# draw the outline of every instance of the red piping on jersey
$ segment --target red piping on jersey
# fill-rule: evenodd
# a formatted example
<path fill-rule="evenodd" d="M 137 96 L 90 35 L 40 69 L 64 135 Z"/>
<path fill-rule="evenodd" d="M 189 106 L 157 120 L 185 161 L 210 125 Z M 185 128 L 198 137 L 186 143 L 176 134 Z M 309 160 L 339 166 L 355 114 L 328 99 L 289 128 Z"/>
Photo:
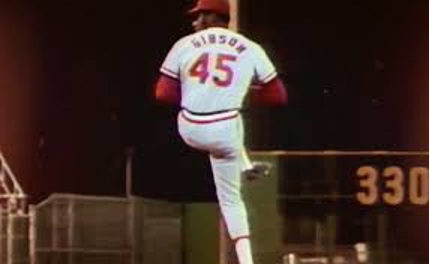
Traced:
<path fill-rule="evenodd" d="M 160 70 L 161 72 L 170 76 L 171 77 L 176 78 L 174 79 L 179 79 L 179 74 L 176 72 L 165 67 L 162 67 Z"/>
<path fill-rule="evenodd" d="M 209 120 L 196 120 L 190 119 L 188 116 L 187 118 L 183 112 L 181 112 L 181 116 L 187 121 L 192 123 L 201 124 L 206 124 L 221 121 L 227 120 L 235 118 L 240 114 L 238 113 L 233 114 L 235 115 L 230 116 L 222 117 Z"/>
<path fill-rule="evenodd" d="M 260 82 L 264 84 L 270 82 L 273 78 L 277 76 L 277 72 L 275 71 L 262 78 Z"/>

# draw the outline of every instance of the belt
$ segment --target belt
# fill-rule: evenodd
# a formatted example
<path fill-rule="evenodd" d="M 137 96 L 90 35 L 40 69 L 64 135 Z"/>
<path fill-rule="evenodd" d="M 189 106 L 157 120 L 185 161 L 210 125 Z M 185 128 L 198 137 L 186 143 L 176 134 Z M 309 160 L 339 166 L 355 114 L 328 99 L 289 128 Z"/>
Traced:
<path fill-rule="evenodd" d="M 213 112 L 199 113 L 193 112 L 183 108 L 180 114 L 182 118 L 189 122 L 199 124 L 205 124 L 232 119 L 237 117 L 238 115 L 239 117 L 239 110 L 237 109 L 225 110 Z"/>
<path fill-rule="evenodd" d="M 195 112 L 188 109 L 184 107 L 182 107 L 182 110 L 184 110 L 189 113 L 195 115 L 203 116 L 207 116 L 217 114 L 229 112 L 236 111 L 240 111 L 240 108 L 236 108 L 220 110 L 216 111 L 208 112 Z"/>

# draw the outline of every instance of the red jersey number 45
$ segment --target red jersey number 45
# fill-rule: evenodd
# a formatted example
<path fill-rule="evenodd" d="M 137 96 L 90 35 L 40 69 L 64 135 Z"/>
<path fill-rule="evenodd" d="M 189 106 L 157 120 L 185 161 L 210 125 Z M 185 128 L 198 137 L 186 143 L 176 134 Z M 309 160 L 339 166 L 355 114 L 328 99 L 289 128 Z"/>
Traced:
<path fill-rule="evenodd" d="M 222 77 L 216 76 L 212 76 L 213 82 L 219 87 L 227 87 L 231 84 L 233 77 L 233 71 L 229 63 L 237 60 L 237 56 L 226 54 L 216 54 L 215 71 Z M 201 84 L 205 84 L 210 76 L 210 72 L 209 66 L 211 57 L 209 53 L 202 53 L 198 58 L 192 65 L 189 71 L 189 74 L 191 77 L 198 78 Z"/>

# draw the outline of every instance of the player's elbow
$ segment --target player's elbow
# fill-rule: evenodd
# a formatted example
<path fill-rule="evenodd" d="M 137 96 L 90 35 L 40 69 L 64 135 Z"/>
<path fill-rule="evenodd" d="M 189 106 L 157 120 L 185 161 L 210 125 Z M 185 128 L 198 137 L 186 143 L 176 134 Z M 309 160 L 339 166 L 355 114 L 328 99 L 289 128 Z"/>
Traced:
<path fill-rule="evenodd" d="M 274 92 L 268 94 L 268 96 L 267 100 L 269 104 L 276 105 L 283 105 L 287 104 L 288 100 L 288 96 L 287 91 L 285 85 L 284 86 L 282 82 L 279 82 L 278 86 L 276 89 L 276 91 L 272 91 Z"/>
<path fill-rule="evenodd" d="M 155 92 L 154 96 L 156 100 L 164 103 L 173 104 L 179 104 L 181 96 L 180 95 L 180 86 L 177 80 L 172 79 L 164 76 L 160 76 L 155 86 Z"/>
<path fill-rule="evenodd" d="M 154 96 L 156 100 L 162 102 L 166 102 L 171 100 L 169 96 L 167 96 L 167 94 L 164 90 L 163 92 L 163 88 L 162 88 L 157 85 L 155 89 L 155 93 Z"/>
<path fill-rule="evenodd" d="M 179 104 L 180 100 L 180 98 L 178 95 L 170 93 L 165 91 L 159 90 L 157 88 L 155 95 L 155 99 L 160 102 L 162 103 L 171 104 Z"/>
<path fill-rule="evenodd" d="M 288 96 L 286 87 L 283 83 L 279 78 L 276 78 L 265 84 L 263 84 L 261 88 L 257 90 L 253 90 L 251 93 L 251 101 L 257 104 L 274 105 L 283 105 L 287 104 L 288 100 Z"/>
<path fill-rule="evenodd" d="M 287 103 L 288 99 L 286 94 L 278 94 L 280 95 L 272 96 L 268 96 L 265 98 L 264 99 L 262 103 L 270 105 L 279 106 L 288 104 Z"/>

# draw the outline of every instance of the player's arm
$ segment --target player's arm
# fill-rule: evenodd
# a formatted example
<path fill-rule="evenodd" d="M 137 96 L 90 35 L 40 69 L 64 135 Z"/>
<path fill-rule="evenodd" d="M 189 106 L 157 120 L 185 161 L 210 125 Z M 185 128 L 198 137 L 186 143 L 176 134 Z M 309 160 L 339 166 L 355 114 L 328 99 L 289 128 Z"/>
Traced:
<path fill-rule="evenodd" d="M 180 104 L 181 97 L 180 84 L 179 80 L 171 77 L 161 73 L 155 85 L 155 97 L 158 101 L 170 104 L 174 104 L 176 105 Z"/>
<path fill-rule="evenodd" d="M 255 46 L 255 60 L 254 77 L 253 84 L 250 90 L 250 104 L 260 104 L 279 105 L 287 103 L 287 91 L 286 87 L 282 81 L 279 77 L 274 65 L 268 57 L 265 51 L 258 45 Z"/>
<path fill-rule="evenodd" d="M 181 52 L 183 39 L 181 39 L 172 47 L 160 68 L 160 74 L 155 85 L 154 89 L 155 93 L 155 97 L 158 101 L 170 104 L 180 104 L 181 97 L 180 82 L 180 68 Z"/>
<path fill-rule="evenodd" d="M 251 87 L 250 92 L 250 104 L 258 104 L 279 105 L 286 104 L 288 100 L 287 90 L 281 79 L 276 75 L 274 78 L 263 84 L 259 84 Z"/>

